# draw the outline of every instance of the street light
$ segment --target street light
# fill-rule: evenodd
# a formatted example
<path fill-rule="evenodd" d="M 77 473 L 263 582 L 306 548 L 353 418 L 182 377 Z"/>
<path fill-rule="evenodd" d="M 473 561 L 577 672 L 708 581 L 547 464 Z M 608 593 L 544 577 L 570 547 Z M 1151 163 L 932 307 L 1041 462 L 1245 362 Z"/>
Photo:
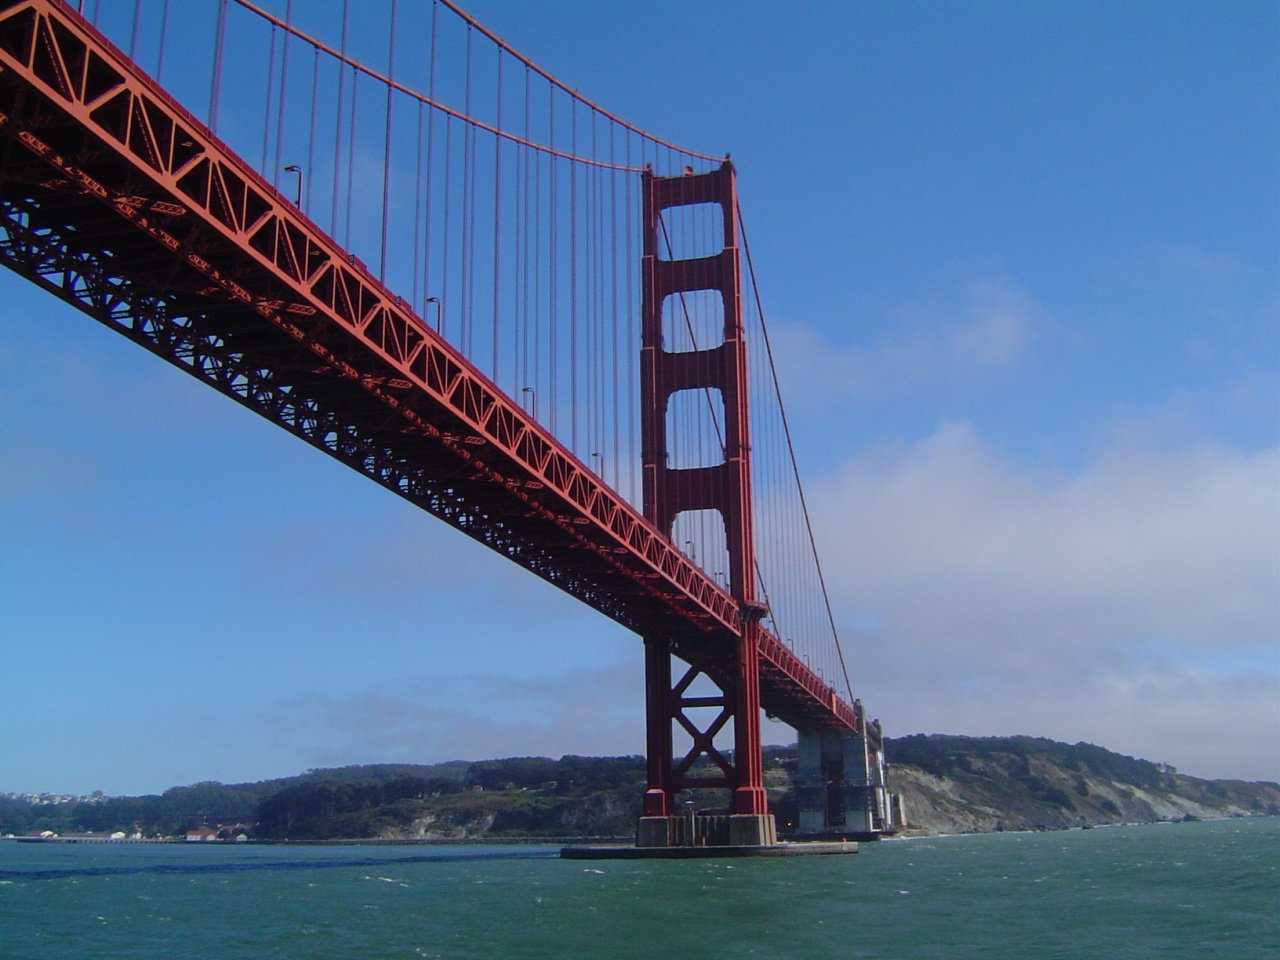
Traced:
<path fill-rule="evenodd" d="M 442 326 L 442 307 L 439 298 L 435 297 L 427 297 L 425 300 L 425 304 L 435 304 L 437 317 L 437 333 L 441 332 Z"/>
<path fill-rule="evenodd" d="M 530 395 L 530 402 L 531 414 L 534 420 L 537 421 L 537 403 L 535 389 L 529 386 L 526 386 L 521 389 L 521 393 L 526 393 Z"/>
<path fill-rule="evenodd" d="M 302 168 L 296 164 L 291 164 L 284 167 L 285 172 L 297 174 L 297 187 L 295 205 L 301 210 L 302 204 L 303 184 L 304 174 Z"/>

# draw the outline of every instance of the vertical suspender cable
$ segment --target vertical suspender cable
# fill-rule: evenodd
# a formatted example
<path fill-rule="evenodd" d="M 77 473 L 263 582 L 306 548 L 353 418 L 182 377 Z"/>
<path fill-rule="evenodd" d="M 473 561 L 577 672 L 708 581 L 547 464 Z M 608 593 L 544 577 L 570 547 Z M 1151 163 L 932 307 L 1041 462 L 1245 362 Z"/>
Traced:
<path fill-rule="evenodd" d="M 353 67 L 352 72 L 350 117 L 347 131 L 348 139 L 347 155 L 344 229 L 343 246 L 350 249 L 352 214 L 355 188 L 354 173 L 356 158 L 356 130 L 358 119 L 358 87 L 360 72 Z"/>
<path fill-rule="evenodd" d="M 578 380 L 577 353 L 578 292 L 577 275 L 577 163 L 570 162 L 570 314 L 570 379 L 571 451 L 579 452 L 578 437 L 578 401 L 577 384 Z M 571 154 L 577 157 L 577 129 L 576 100 L 571 100 Z"/>
<path fill-rule="evenodd" d="M 472 223 L 471 210 L 474 198 L 472 188 L 472 125 L 465 124 L 462 131 L 463 145 L 461 240 L 462 249 L 461 262 L 462 267 L 460 296 L 462 325 L 461 332 L 461 345 L 464 355 L 471 357 L 472 335 L 470 301 L 470 248 L 473 241 L 470 228 Z M 469 26 L 467 31 L 464 112 L 466 116 L 472 116 L 472 47 L 473 29 Z"/>
<path fill-rule="evenodd" d="M 278 178 L 283 161 L 282 152 L 285 123 L 290 41 L 292 37 L 290 30 L 284 32 L 281 65 L 281 76 L 275 140 L 275 166 Z M 293 0 L 287 0 L 285 17 L 287 25 L 292 25 Z M 309 166 L 301 175 L 308 180 L 312 174 Z M 278 184 L 278 180 L 273 178 L 273 182 Z"/>
<path fill-rule="evenodd" d="M 772 351 L 760 298 L 757 280 L 739 208 L 738 218 L 743 240 L 743 244 L 754 297 L 760 317 L 763 339 L 770 364 L 770 370 L 778 399 L 780 418 L 790 456 L 805 526 L 812 549 L 827 616 L 832 632 L 841 671 L 849 696 L 852 690 L 836 627 L 818 554 L 810 516 L 801 484 L 788 421 L 781 403 L 781 393 Z"/>
<path fill-rule="evenodd" d="M 617 491 L 622 487 L 619 473 L 621 452 L 621 420 L 619 320 L 618 217 L 617 189 L 622 181 L 622 175 L 615 170 L 608 174 L 610 206 L 611 311 L 612 349 L 612 436 L 613 486 Z M 616 161 L 615 126 L 611 124 L 609 130 L 609 157 L 611 165 Z"/>
<path fill-rule="evenodd" d="M 536 252 L 538 241 L 538 229 L 531 216 L 534 195 L 538 188 L 537 180 L 531 178 L 531 151 L 525 147 L 521 152 L 523 184 L 523 225 L 519 235 L 523 241 L 522 254 L 523 258 L 522 277 L 523 320 L 525 327 L 525 335 L 521 342 L 521 351 L 519 359 L 519 381 L 522 388 L 530 384 L 530 340 L 536 341 L 538 333 L 536 322 L 530 323 L 531 270 L 529 234 L 533 236 L 533 270 L 537 270 Z M 527 142 L 531 137 L 531 71 L 526 64 L 524 71 L 524 118 L 523 135 Z M 536 318 L 538 309 L 535 304 L 531 315 Z"/>
<path fill-rule="evenodd" d="M 467 315 L 466 352 L 469 358 L 476 358 L 476 304 L 478 233 L 478 200 L 479 196 L 478 177 L 479 168 L 478 149 L 479 141 L 477 128 L 471 124 L 466 124 L 464 140 L 467 164 L 464 186 L 468 202 L 467 211 L 465 255 L 467 275 L 464 302 Z M 474 86 L 472 68 L 472 39 L 469 33 L 468 44 L 467 90 L 468 116 L 472 115 L 471 108 L 474 103 L 473 94 Z"/>
<path fill-rule="evenodd" d="M 415 169 L 414 176 L 415 192 L 412 261 L 412 297 L 411 306 L 414 312 L 422 311 L 425 318 L 425 293 L 420 286 L 420 252 L 423 240 L 422 206 L 424 183 L 422 174 L 423 162 L 424 112 L 425 106 L 420 100 L 417 105 L 417 119 L 415 139 Z"/>
<path fill-rule="evenodd" d="M 555 433 L 558 423 L 558 375 L 559 365 L 558 308 L 558 291 L 560 266 L 558 257 L 559 235 L 559 206 L 558 201 L 559 157 L 553 153 L 549 159 L 550 195 L 548 209 L 550 223 L 549 240 L 549 330 L 550 400 L 550 428 Z M 555 88 L 549 86 L 549 122 L 550 126 L 549 143 L 555 147 Z"/>
<path fill-rule="evenodd" d="M 337 234 L 340 194 L 341 146 L 345 101 L 345 87 L 346 69 L 344 63 L 340 61 L 337 66 L 338 72 L 338 85 L 335 121 L 335 135 L 330 226 L 330 235 L 336 238 Z M 341 56 L 345 58 L 347 51 L 350 0 L 343 0 L 340 48 Z"/>
<path fill-rule="evenodd" d="M 220 0 L 219 10 L 215 38 L 214 62 L 212 73 L 211 91 L 208 124 L 211 132 L 216 135 L 219 105 L 224 45 L 225 39 L 228 0 Z M 95 8 L 95 25 L 96 23 L 96 6 Z"/>
<path fill-rule="evenodd" d="M 453 121 L 451 117 L 445 116 L 445 127 L 444 160 L 445 166 L 443 191 L 444 197 L 441 262 L 441 289 L 439 301 L 441 313 L 438 322 L 438 332 L 444 332 L 444 311 L 450 304 L 449 295 L 450 261 L 450 236 L 452 196 L 452 139 Z"/>
<path fill-rule="evenodd" d="M 163 84 L 163 71 L 170 14 L 170 0 L 163 0 L 158 54 L 157 58 L 156 77 L 158 83 Z"/>
<path fill-rule="evenodd" d="M 533 215 L 534 221 L 533 278 L 534 328 L 532 366 L 532 376 L 535 381 L 535 389 L 540 388 L 542 333 L 542 279 L 544 272 L 542 265 L 543 245 L 543 227 L 542 152 L 534 152 L 533 160 L 534 206 Z"/>
<path fill-rule="evenodd" d="M 626 383 L 625 395 L 628 413 L 627 426 L 627 498 L 634 506 L 637 502 L 634 479 L 637 458 L 635 412 L 637 408 L 635 393 L 635 357 L 641 348 L 635 337 L 635 302 L 638 298 L 633 283 L 633 232 L 632 199 L 636 177 L 630 174 L 622 174 L 620 178 L 624 195 L 624 243 L 626 323 L 625 329 Z M 632 134 L 625 130 L 625 165 L 631 167 Z"/>
<path fill-rule="evenodd" d="M 436 110 L 429 109 L 427 119 L 426 197 L 424 214 L 425 228 L 423 255 L 423 296 L 431 295 L 431 243 L 433 230 L 432 203 L 434 188 L 434 154 L 435 150 L 434 121 Z M 430 60 L 428 79 L 428 96 L 434 103 L 436 78 L 438 3 L 433 0 L 431 21 Z M 444 301 L 441 297 L 437 302 L 437 333 L 443 324 Z M 447 154 L 446 150 L 446 176 L 447 172 Z M 445 218 L 447 230 L 447 212 Z"/>
<path fill-rule="evenodd" d="M 317 115 L 320 63 L 320 49 L 316 46 L 314 53 L 311 93 L 305 192 L 305 211 L 310 217 L 312 208 L 311 204 L 312 188 L 314 182 Z"/>
<path fill-rule="evenodd" d="M 592 462 L 593 471 L 600 472 L 597 444 L 599 412 L 597 408 L 596 384 L 599 378 L 596 353 L 596 325 L 597 243 L 595 189 L 595 168 L 589 167 L 583 171 L 583 188 L 585 204 L 584 281 L 585 310 L 584 325 L 584 359 L 583 363 L 586 416 L 586 450 Z M 589 112 L 591 123 L 591 156 L 595 153 L 596 133 L 594 112 Z"/>
<path fill-rule="evenodd" d="M 270 180 L 273 184 L 278 182 L 278 177 L 273 175 L 269 162 L 271 121 L 276 50 L 277 30 L 276 26 L 272 24 L 265 88 L 264 117 L 259 172 Z"/>
<path fill-rule="evenodd" d="M 494 202 L 493 225 L 493 299 L 492 334 L 492 362 L 491 375 L 497 383 L 499 376 L 499 332 L 501 265 L 501 249 L 500 245 L 501 229 L 502 171 L 501 161 L 502 155 L 502 136 L 495 136 L 494 151 Z M 503 53 L 499 47 L 497 65 L 496 128 L 502 131 L 503 95 Z"/>
<path fill-rule="evenodd" d="M 129 51 L 129 58 L 136 61 L 137 47 L 140 28 L 142 0 L 134 0 L 134 10 L 131 37 Z"/>
<path fill-rule="evenodd" d="M 382 197 L 379 280 L 385 283 L 386 275 L 389 199 L 391 176 L 391 152 L 393 121 L 393 100 L 394 88 L 389 82 L 387 88 L 384 136 L 383 190 Z M 388 78 L 394 82 L 396 21 L 397 7 L 396 0 L 391 0 L 388 60 Z"/>

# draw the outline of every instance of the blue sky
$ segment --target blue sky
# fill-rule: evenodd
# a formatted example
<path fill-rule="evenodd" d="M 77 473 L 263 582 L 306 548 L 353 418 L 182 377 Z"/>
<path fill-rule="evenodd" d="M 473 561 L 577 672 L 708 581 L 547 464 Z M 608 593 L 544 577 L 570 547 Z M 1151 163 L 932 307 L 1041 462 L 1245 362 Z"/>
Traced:
<path fill-rule="evenodd" d="M 731 153 L 854 687 L 889 733 L 1027 734 L 1093 742 L 1205 776 L 1280 779 L 1280 15 L 1271 3 L 618 3 L 472 1 L 469 12 L 572 86 L 648 130 L 707 153 Z M 249 780 L 342 763 L 643 751 L 642 662 L 636 638 L 8 273 L 3 276 L 0 327 L 0 790 L 139 793 L 203 779 Z"/>

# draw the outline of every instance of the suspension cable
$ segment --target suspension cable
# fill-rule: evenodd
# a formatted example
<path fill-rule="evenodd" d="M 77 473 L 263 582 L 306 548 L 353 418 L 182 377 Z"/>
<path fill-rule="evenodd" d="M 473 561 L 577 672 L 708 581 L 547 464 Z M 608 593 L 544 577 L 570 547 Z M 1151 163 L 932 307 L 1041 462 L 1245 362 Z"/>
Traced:
<path fill-rule="evenodd" d="M 614 123 L 654 143 L 676 151 L 689 157 L 719 163 L 723 158 L 693 152 L 650 134 L 597 105 L 515 50 L 456 5 L 452 0 L 438 0 L 442 4 L 499 47 L 580 103 Z M 644 168 L 632 168 L 614 167 L 614 169 L 629 169 L 638 172 Z M 246 6 L 250 6 L 245 0 L 236 0 Z"/>
<path fill-rule="evenodd" d="M 791 432 L 782 399 L 773 352 L 765 321 L 765 316 L 740 205 L 738 205 L 738 221 L 754 298 L 758 312 L 772 380 L 779 408 L 779 412 L 805 524 L 812 552 L 827 616 L 829 621 L 848 695 L 852 696 L 852 689 L 818 552 L 807 502 L 801 481 Z"/>
<path fill-rule="evenodd" d="M 233 0 L 236 4 L 338 60 L 353 70 L 459 120 L 502 139 L 581 164 L 626 172 L 644 172 L 644 167 L 629 167 L 606 161 L 557 150 L 552 146 L 532 141 L 450 107 L 418 92 L 369 67 L 256 5 L 249 0 Z M 712 162 L 721 162 L 723 158 L 700 154 L 668 143 L 629 124 L 578 94 L 511 48 L 446 0 L 439 1 L 463 18 L 469 25 L 548 80 L 554 86 L 570 95 L 575 101 L 647 139 L 689 157 Z"/>

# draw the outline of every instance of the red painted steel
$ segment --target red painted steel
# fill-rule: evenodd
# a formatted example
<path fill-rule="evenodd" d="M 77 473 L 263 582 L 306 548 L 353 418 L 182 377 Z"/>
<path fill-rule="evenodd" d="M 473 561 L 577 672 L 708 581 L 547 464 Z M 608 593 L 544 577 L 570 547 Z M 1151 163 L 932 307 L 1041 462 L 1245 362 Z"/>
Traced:
<path fill-rule="evenodd" d="M 728 161 L 712 173 L 663 178 L 645 174 L 642 199 L 644 236 L 641 388 L 645 517 L 669 536 L 676 517 L 685 510 L 717 510 L 725 524 L 730 590 L 741 612 L 737 647 L 721 661 L 696 659 L 678 685 L 671 687 L 670 647 L 654 636 L 647 640 L 647 722 L 650 728 L 650 784 L 646 796 L 646 816 L 673 815 L 675 793 L 685 787 L 699 785 L 725 786 L 733 790 L 733 813 L 766 814 L 760 739 L 760 606 L 756 601 L 746 343 L 744 338 L 735 173 Z M 718 390 L 725 414 L 723 462 L 709 467 L 671 468 L 666 411 L 672 394 L 683 390 Z M 723 341 L 716 346 L 680 352 L 666 351 L 663 339 L 664 304 L 694 291 L 718 292 L 723 306 Z M 672 259 L 662 256 L 662 213 L 677 206 L 718 205 L 723 233 L 720 251 L 705 257 Z M 709 676 L 727 696 L 712 702 L 684 697 L 684 691 L 699 672 Z M 674 722 L 686 729 L 693 744 L 678 764 L 672 753 L 670 736 L 655 735 L 655 727 L 668 731 Z M 713 745 L 714 735 L 732 718 L 735 755 L 731 764 Z M 721 712 L 705 731 L 698 728 L 685 711 L 692 707 L 719 706 Z M 721 771 L 714 777 L 692 777 L 687 771 L 704 758 Z M 667 751 L 655 759 L 654 748 Z"/>
<path fill-rule="evenodd" d="M 403 303 L 61 0 L 0 0 L 0 261 L 23 276 L 645 637 L 662 637 L 680 657 L 722 673 L 745 636 L 757 631 L 763 707 L 794 726 L 856 730 L 857 714 L 777 639 L 741 613 L 743 605 L 712 580 Z"/>

